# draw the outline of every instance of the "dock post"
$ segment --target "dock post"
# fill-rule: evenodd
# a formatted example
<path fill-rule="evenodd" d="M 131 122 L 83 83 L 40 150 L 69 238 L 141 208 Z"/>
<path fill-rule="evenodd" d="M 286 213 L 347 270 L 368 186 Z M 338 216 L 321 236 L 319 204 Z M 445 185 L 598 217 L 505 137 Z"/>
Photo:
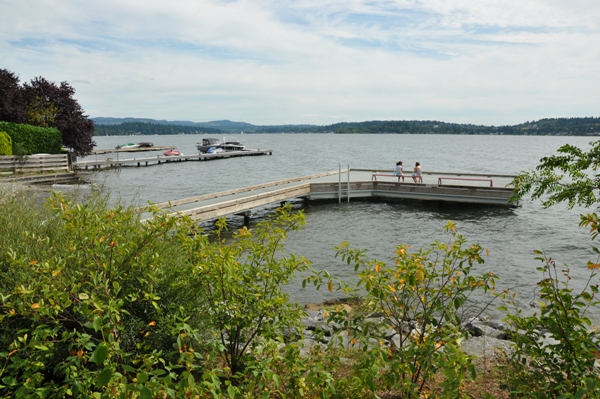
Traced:
<path fill-rule="evenodd" d="M 338 179 L 338 203 L 341 203 L 341 164 L 339 164 Z"/>
<path fill-rule="evenodd" d="M 249 227 L 251 214 L 251 211 L 246 211 L 248 212 L 244 212 L 244 225 L 245 227 Z"/>
<path fill-rule="evenodd" d="M 351 202 L 350 201 L 350 168 L 348 163 L 347 172 L 347 203 Z"/>

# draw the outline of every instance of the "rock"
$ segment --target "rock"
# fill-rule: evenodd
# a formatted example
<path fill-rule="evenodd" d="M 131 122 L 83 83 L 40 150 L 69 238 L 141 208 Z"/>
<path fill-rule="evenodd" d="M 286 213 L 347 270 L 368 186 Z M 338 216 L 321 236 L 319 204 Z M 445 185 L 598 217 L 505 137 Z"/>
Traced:
<path fill-rule="evenodd" d="M 473 337 L 462 342 L 461 347 L 463 351 L 469 355 L 475 356 L 479 358 L 485 358 L 491 360 L 493 360 L 500 356 L 503 352 L 510 357 L 513 352 L 511 345 L 509 341 L 499 339 L 487 336 L 479 336 L 477 337 Z"/>
<path fill-rule="evenodd" d="M 475 320 L 474 320 L 463 323 L 463 328 L 470 333 L 473 337 L 489 336 L 495 338 L 503 340 L 507 340 L 509 336 L 508 330 L 501 330 L 491 327 L 487 321 L 487 323 Z"/>
<path fill-rule="evenodd" d="M 507 325 L 506 323 L 499 321 L 492 320 L 485 323 L 485 324 L 494 329 L 501 331 L 508 331 L 509 329 L 508 323 Z"/>
<path fill-rule="evenodd" d="M 306 312 L 308 318 L 312 318 L 315 319 L 319 317 L 319 315 L 323 316 L 319 309 L 315 310 L 313 310 L 307 309 Z"/>
<path fill-rule="evenodd" d="M 331 347 L 336 348 L 340 348 L 347 349 L 351 347 L 349 335 L 347 330 L 343 330 L 331 337 L 330 344 L 331 342 Z"/>
<path fill-rule="evenodd" d="M 325 350 L 326 346 L 315 341 L 309 338 L 305 338 L 303 341 L 303 345 L 300 349 L 300 356 L 304 357 L 308 357 L 313 348 L 317 348 L 321 350 Z"/>

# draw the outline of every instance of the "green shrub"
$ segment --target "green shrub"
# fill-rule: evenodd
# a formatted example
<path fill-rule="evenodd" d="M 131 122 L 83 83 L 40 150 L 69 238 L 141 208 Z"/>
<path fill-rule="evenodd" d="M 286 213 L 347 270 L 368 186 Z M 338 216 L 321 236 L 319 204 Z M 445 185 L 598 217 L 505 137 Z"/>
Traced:
<path fill-rule="evenodd" d="M 463 353 L 460 345 L 465 336 L 461 329 L 461 315 L 470 296 L 479 291 L 483 292 L 493 289 L 495 282 L 493 273 L 473 275 L 473 266 L 483 262 L 481 255 L 483 249 L 478 245 L 468 245 L 451 222 L 445 228 L 450 235 L 449 243 L 436 242 L 428 249 L 410 253 L 409 246 L 399 245 L 396 249 L 396 259 L 391 267 L 378 260 L 366 260 L 363 251 L 351 249 L 346 242 L 336 249 L 339 256 L 358 271 L 360 280 L 355 290 L 367 291 L 361 309 L 351 316 L 347 311 L 334 312 L 330 318 L 350 328 L 354 336 L 350 342 L 363 349 L 355 365 L 355 374 L 344 383 L 353 397 L 364 397 L 368 394 L 372 395 L 379 390 L 393 392 L 402 398 L 420 398 L 430 394 L 434 380 L 440 373 L 445 377 L 440 386 L 444 391 L 435 393 L 438 397 L 453 398 L 467 398 L 467 393 L 462 390 L 464 381 L 475 377 L 475 370 L 471 358 Z M 391 340 L 389 345 L 382 345 L 384 338 L 390 329 L 394 330 L 397 338 Z"/>
<path fill-rule="evenodd" d="M 271 387 L 275 393 L 290 369 L 299 370 L 300 357 L 289 357 L 296 346 L 280 348 L 285 327 L 298 325 L 302 310 L 289 302 L 281 290 L 297 270 L 305 270 L 309 264 L 304 258 L 280 257 L 279 251 L 287 231 L 300 227 L 304 219 L 302 214 L 292 215 L 289 207 L 278 211 L 273 219 L 250 230 L 244 228 L 226 240 L 220 238 L 225 226 L 222 220 L 214 240 L 189 226 L 194 224 L 187 218 L 178 218 L 152 210 L 154 217 L 141 224 L 137 210 L 120 206 L 108 208 L 106 198 L 96 197 L 83 205 L 54 194 L 43 209 L 28 198 L 0 194 L 2 235 L 0 242 L 0 397 L 7 397 L 200 397 L 240 397 L 244 391 L 263 396 L 265 387 Z"/>
<path fill-rule="evenodd" d="M 288 231 L 298 229 L 305 223 L 303 213 L 292 213 L 290 205 L 277 209 L 273 217 L 251 229 L 244 228 L 234 233 L 227 245 L 221 236 L 225 229 L 224 221 L 220 221 L 215 233 L 216 243 L 201 235 L 190 237 L 185 242 L 185 249 L 193 266 L 193 279 L 198 302 L 207 305 L 196 310 L 215 335 L 216 351 L 221 355 L 233 375 L 244 371 L 246 366 L 253 358 L 253 348 L 260 344 L 260 339 L 277 339 L 285 328 L 298 327 L 303 311 L 298 305 L 288 301 L 288 295 L 282 291 L 284 286 L 289 283 L 296 273 L 308 270 L 310 264 L 304 257 L 283 257 L 278 255 Z"/>
<path fill-rule="evenodd" d="M 535 301 L 530 305 L 536 307 L 536 312 L 528 316 L 514 303 L 514 295 L 506 293 L 503 296 L 508 305 L 500 307 L 507 313 L 506 320 L 512 328 L 512 336 L 515 352 L 506 366 L 506 376 L 509 387 L 515 397 L 538 398 L 556 397 L 565 398 L 600 398 L 600 379 L 595 363 L 600 356 L 600 339 L 586 314 L 587 310 L 600 304 L 596 297 L 599 291 L 595 270 L 600 264 L 588 264 L 592 271 L 584 289 L 578 292 L 570 286 L 570 271 L 568 266 L 557 267 L 556 263 L 540 251 L 536 251 L 543 266 L 537 269 L 542 275 Z"/>
<path fill-rule="evenodd" d="M 12 153 L 15 155 L 29 155 L 37 153 L 41 153 L 60 154 L 62 146 L 62 135 L 56 128 L 48 128 L 0 121 L 0 130 L 5 132 L 12 138 Z"/>
<path fill-rule="evenodd" d="M 537 258 L 543 265 L 537 269 L 542 275 L 537 287 L 535 300 L 529 305 L 536 309 L 534 313 L 522 311 L 514 302 L 515 293 L 504 293 L 506 304 L 501 309 L 508 313 L 506 319 L 512 326 L 516 353 L 507 366 L 507 379 L 512 392 L 516 397 L 539 398 L 553 397 L 564 398 L 600 398 L 600 380 L 596 363 L 600 356 L 600 340 L 586 311 L 600 304 L 596 297 L 599 290 L 596 269 L 600 268 L 600 263 L 587 263 L 591 273 L 582 290 L 575 290 L 568 265 L 557 266 L 555 262 L 541 251 L 536 250 Z M 535 170 L 523 172 L 514 179 L 515 194 L 512 200 L 518 200 L 530 193 L 532 199 L 541 199 L 545 208 L 565 201 L 570 210 L 577 205 L 588 207 L 600 203 L 597 171 L 600 165 L 600 141 L 589 142 L 591 147 L 588 151 L 569 144 L 561 145 L 557 154 L 542 158 Z M 589 229 L 592 241 L 600 235 L 600 221 L 597 213 L 580 214 L 580 225 Z M 592 247 L 595 253 L 600 254 L 600 249 Z"/>
<path fill-rule="evenodd" d="M 12 140 L 11 138 L 6 132 L 0 131 L 0 156 L 4 155 L 5 156 L 9 156 L 13 154 L 12 147 Z"/>
<path fill-rule="evenodd" d="M 161 302 L 161 297 L 169 294 L 157 288 L 172 285 L 165 278 L 164 270 L 180 270 L 184 266 L 174 249 L 171 231 L 184 231 L 181 224 L 187 220 L 158 215 L 147 223 L 140 223 L 136 211 L 128 208 L 107 209 L 105 200 L 98 198 L 82 206 L 55 194 L 48 203 L 49 209 L 36 210 L 36 206 L 18 197 L 4 196 L 3 201 L 0 265 L 0 355 L 3 367 L 0 371 L 0 397 L 65 397 L 69 396 L 90 397 L 95 392 L 145 391 L 168 385 L 154 382 L 172 370 L 186 367 L 186 362 L 174 348 L 180 332 L 193 337 L 177 306 L 167 310 Z M 17 215 L 25 210 L 27 217 Z M 10 218 L 21 220 L 21 226 Z M 171 380 L 179 382 L 175 375 Z"/>

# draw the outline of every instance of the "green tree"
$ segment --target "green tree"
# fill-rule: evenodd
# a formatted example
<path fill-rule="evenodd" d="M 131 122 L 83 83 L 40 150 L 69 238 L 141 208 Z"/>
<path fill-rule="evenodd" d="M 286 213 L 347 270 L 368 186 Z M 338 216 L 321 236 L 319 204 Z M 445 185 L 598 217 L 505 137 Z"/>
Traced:
<path fill-rule="evenodd" d="M 37 126 L 57 128 L 61 133 L 63 146 L 70 149 L 77 155 L 87 155 L 93 150 L 95 143 L 92 139 L 94 132 L 94 123 L 84 112 L 82 108 L 74 97 L 75 89 L 66 82 L 62 82 L 58 85 L 41 77 L 33 78 L 29 83 L 19 84 L 19 78 L 13 73 L 5 69 L 0 69 L 0 121 L 12 122 L 22 124 L 28 123 Z"/>
<path fill-rule="evenodd" d="M 564 145 L 558 149 L 559 155 L 554 155 L 542 158 L 535 170 L 527 171 L 520 174 L 514 179 L 513 184 L 515 188 L 514 200 L 520 199 L 530 193 L 532 200 L 541 199 L 544 206 L 548 207 L 561 202 L 566 202 L 570 209 L 576 205 L 588 207 L 597 204 L 599 200 L 600 180 L 597 171 L 600 166 L 600 141 L 590 142 L 591 148 L 587 151 L 569 144 Z"/>
<path fill-rule="evenodd" d="M 28 112 L 27 123 L 36 126 L 46 127 L 50 127 L 55 125 L 57 116 L 60 111 L 54 103 L 44 102 L 41 97 L 37 96 L 28 106 Z"/>
<path fill-rule="evenodd" d="M 515 353 L 507 366 L 507 377 L 513 393 L 519 397 L 536 398 L 556 397 L 565 398 L 600 398 L 600 380 L 595 363 L 599 356 L 600 340 L 587 315 L 587 310 L 600 304 L 596 298 L 599 288 L 596 271 L 600 266 L 599 262 L 587 262 L 591 272 L 582 290 L 574 290 L 569 265 L 558 266 L 550 256 L 536 249 L 537 259 L 543 263 L 537 270 L 543 275 L 537 285 L 536 300 L 532 301 L 533 311 L 524 312 L 515 303 L 516 294 L 507 292 L 502 295 L 506 303 L 500 308 L 507 313 L 507 321 L 512 327 Z M 532 199 L 541 199 L 544 206 L 548 207 L 565 201 L 571 210 L 576 205 L 588 207 L 597 205 L 599 201 L 598 194 L 600 183 L 597 171 L 600 164 L 600 141 L 590 143 L 591 148 L 587 151 L 568 144 L 557 149 L 560 154 L 542 158 L 535 170 L 523 172 L 514 179 L 515 193 L 514 199 L 521 199 L 530 192 Z M 580 225 L 589 229 L 593 241 L 600 232 L 600 225 L 597 213 L 580 214 Z M 592 247 L 595 253 L 600 254 L 600 249 Z"/>

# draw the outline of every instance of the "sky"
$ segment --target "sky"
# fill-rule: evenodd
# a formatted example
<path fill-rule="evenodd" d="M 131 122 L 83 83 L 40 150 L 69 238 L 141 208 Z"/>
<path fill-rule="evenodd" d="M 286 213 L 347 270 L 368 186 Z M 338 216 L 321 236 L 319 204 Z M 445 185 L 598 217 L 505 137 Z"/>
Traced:
<path fill-rule="evenodd" d="M 600 0 L 591 0 L 142 0 L 0 0 L 0 68 L 15 72 L 24 83 L 37 76 L 59 83 L 65 80 L 76 89 L 75 97 L 89 117 L 132 117 L 201 122 L 227 119 L 261 125 L 300 124 L 327 124 L 376 120 L 429 120 L 490 125 L 506 125 L 553 117 L 600 117 Z"/>

